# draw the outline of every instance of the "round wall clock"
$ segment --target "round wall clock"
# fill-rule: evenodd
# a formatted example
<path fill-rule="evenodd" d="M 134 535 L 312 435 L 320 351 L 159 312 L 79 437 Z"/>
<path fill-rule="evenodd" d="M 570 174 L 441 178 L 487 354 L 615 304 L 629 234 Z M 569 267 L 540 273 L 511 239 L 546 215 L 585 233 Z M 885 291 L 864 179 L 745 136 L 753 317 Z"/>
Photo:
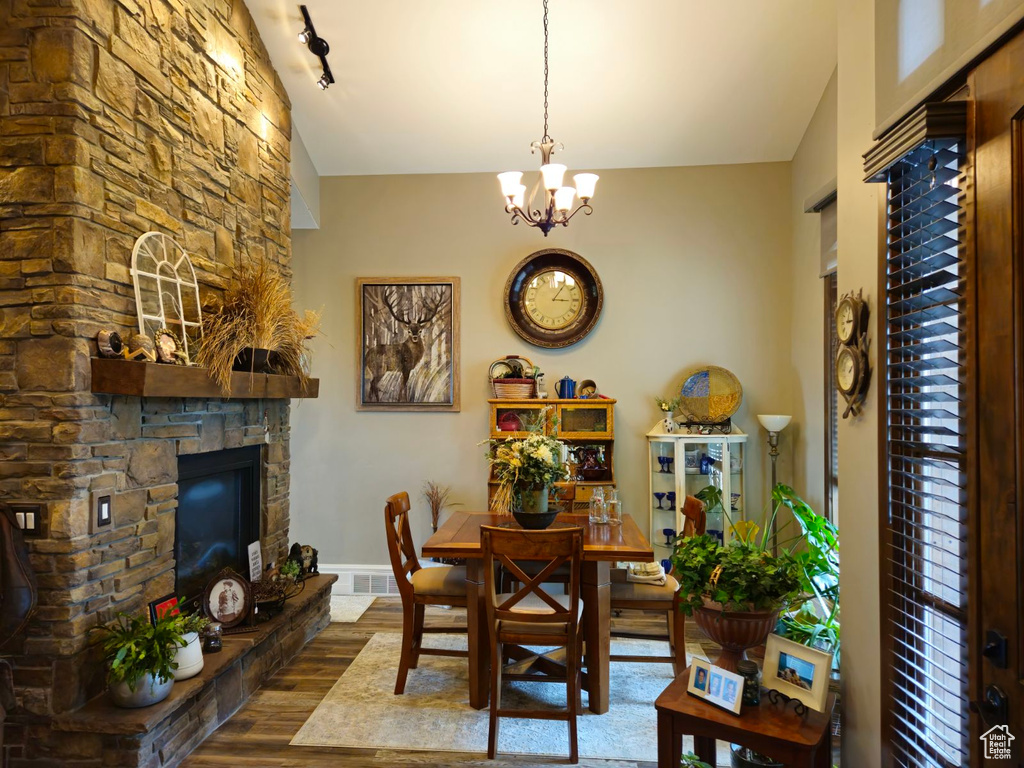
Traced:
<path fill-rule="evenodd" d="M 556 348 L 569 346 L 583 339 L 595 326 L 599 318 L 603 302 L 603 289 L 597 273 L 589 263 L 575 252 L 559 249 L 545 249 L 532 254 L 518 264 L 509 277 L 505 287 L 506 316 L 511 326 L 522 338 L 537 346 Z"/>
<path fill-rule="evenodd" d="M 836 383 L 839 390 L 845 395 L 851 395 L 859 390 L 861 383 L 861 362 L 854 348 L 842 347 L 837 355 L 836 364 Z"/>
<path fill-rule="evenodd" d="M 865 331 L 866 313 L 866 304 L 859 298 L 851 294 L 844 297 L 839 303 L 836 309 L 836 329 L 839 340 L 844 344 L 850 344 L 855 336 Z"/>

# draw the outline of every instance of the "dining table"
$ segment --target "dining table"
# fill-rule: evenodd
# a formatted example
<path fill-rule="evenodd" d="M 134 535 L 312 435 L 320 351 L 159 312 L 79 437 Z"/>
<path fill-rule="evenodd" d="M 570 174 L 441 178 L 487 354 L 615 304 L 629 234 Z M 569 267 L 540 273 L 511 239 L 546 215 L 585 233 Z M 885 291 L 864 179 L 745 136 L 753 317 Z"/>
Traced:
<path fill-rule="evenodd" d="M 588 514 L 560 513 L 553 526 L 569 525 L 582 527 L 584 534 L 580 587 L 584 609 L 582 619 L 585 644 L 585 687 L 589 695 L 589 710 L 597 715 L 609 710 L 609 691 L 611 624 L 611 566 L 618 561 L 653 561 L 653 549 L 631 516 L 623 515 L 619 525 L 590 522 Z M 489 705 L 490 653 L 483 572 L 481 526 L 502 526 L 520 528 L 511 516 L 490 512 L 455 511 L 422 546 L 423 558 L 465 559 L 466 565 L 467 610 L 469 665 L 469 702 L 474 709 L 483 709 Z"/>

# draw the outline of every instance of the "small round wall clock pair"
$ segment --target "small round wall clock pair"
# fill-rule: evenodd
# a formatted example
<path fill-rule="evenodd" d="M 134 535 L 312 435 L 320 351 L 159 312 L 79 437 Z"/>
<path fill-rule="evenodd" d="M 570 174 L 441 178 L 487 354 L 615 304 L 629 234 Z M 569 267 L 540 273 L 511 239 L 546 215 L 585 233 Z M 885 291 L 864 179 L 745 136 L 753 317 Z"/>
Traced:
<path fill-rule="evenodd" d="M 561 249 L 546 249 L 534 253 L 524 259 L 514 268 L 505 285 L 505 309 L 507 320 L 518 335 L 534 345 L 549 348 L 567 347 L 586 337 L 597 324 L 603 306 L 603 289 L 596 271 L 584 258 L 573 252 Z"/>
<path fill-rule="evenodd" d="M 857 416 L 861 411 L 867 392 L 871 374 L 868 356 L 869 341 L 867 337 L 869 310 L 860 290 L 855 296 L 852 292 L 844 295 L 837 305 L 835 320 L 837 337 L 840 343 L 834 364 L 836 388 L 848 403 L 842 418 L 848 418 L 851 414 Z"/>

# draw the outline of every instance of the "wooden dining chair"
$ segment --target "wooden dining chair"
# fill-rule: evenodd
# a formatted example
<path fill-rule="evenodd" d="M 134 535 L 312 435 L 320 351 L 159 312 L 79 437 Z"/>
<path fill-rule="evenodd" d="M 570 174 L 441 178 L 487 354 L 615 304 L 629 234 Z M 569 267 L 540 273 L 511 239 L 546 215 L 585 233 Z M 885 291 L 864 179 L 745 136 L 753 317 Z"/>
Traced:
<path fill-rule="evenodd" d="M 666 656 L 648 656 L 610 655 L 610 660 L 614 662 L 672 662 L 674 674 L 678 675 L 686 668 L 685 631 L 685 616 L 679 608 L 679 583 L 670 572 L 666 574 L 666 583 L 662 586 L 627 581 L 625 569 L 616 569 L 612 571 L 611 595 L 611 611 L 632 610 L 664 612 L 667 618 L 668 634 L 667 639 L 670 645 L 670 654 Z M 686 537 L 703 534 L 706 529 L 706 512 L 703 502 L 692 496 L 686 496 L 682 507 L 683 525 L 682 535 Z M 613 629 L 611 635 L 622 637 L 649 637 L 651 636 L 620 632 Z"/>
<path fill-rule="evenodd" d="M 426 648 L 421 644 L 424 633 L 467 633 L 467 627 L 424 627 L 425 606 L 433 604 L 467 607 L 465 566 L 422 567 L 417 557 L 409 520 L 410 502 L 406 491 L 387 498 L 385 515 L 388 549 L 393 570 L 401 597 L 403 614 L 403 628 L 401 654 L 395 690 L 396 695 L 404 693 L 408 670 L 417 668 L 420 655 L 468 657 L 468 651 Z"/>
<path fill-rule="evenodd" d="M 486 605 L 491 647 L 491 693 L 488 744 L 488 758 L 495 759 L 500 717 L 528 719 L 565 719 L 568 724 L 571 763 L 578 763 L 577 717 L 581 704 L 582 662 L 582 635 L 579 624 L 582 607 L 580 599 L 580 574 L 583 546 L 583 529 L 578 527 L 529 531 L 500 527 L 482 526 L 481 533 L 484 567 Z M 566 686 L 566 710 L 538 709 L 504 709 L 501 704 L 501 687 L 503 680 L 549 682 L 564 677 Z M 553 676 L 527 670 L 505 674 L 506 645 L 565 647 L 564 676 Z M 544 583 L 561 566 L 568 566 L 569 578 L 565 595 L 552 595 L 544 590 Z M 519 585 L 515 592 L 500 593 L 496 564 L 510 572 Z M 544 563 L 535 575 L 525 573 L 517 563 L 521 559 Z M 522 668 L 521 660 L 515 667 Z"/>
<path fill-rule="evenodd" d="M 574 509 L 577 487 L 575 482 L 567 482 L 552 487 L 550 502 L 559 506 L 559 513 L 573 513 Z M 563 565 L 549 575 L 547 581 L 551 583 L 556 583 L 564 586 L 568 584 L 569 574 L 567 565 Z M 519 568 L 528 575 L 535 576 L 544 565 L 527 561 L 519 561 Z M 517 583 L 507 571 L 502 571 L 501 592 L 509 592 Z"/>

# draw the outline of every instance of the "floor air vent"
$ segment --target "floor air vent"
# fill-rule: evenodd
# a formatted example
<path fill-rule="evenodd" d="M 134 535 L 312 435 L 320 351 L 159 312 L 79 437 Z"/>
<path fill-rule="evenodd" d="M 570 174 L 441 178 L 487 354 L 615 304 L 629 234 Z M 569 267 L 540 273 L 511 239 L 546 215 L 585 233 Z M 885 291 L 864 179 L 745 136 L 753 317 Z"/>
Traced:
<path fill-rule="evenodd" d="M 358 595 L 395 595 L 399 594 L 396 580 L 393 574 L 363 573 L 355 573 L 353 577 L 352 593 Z"/>

